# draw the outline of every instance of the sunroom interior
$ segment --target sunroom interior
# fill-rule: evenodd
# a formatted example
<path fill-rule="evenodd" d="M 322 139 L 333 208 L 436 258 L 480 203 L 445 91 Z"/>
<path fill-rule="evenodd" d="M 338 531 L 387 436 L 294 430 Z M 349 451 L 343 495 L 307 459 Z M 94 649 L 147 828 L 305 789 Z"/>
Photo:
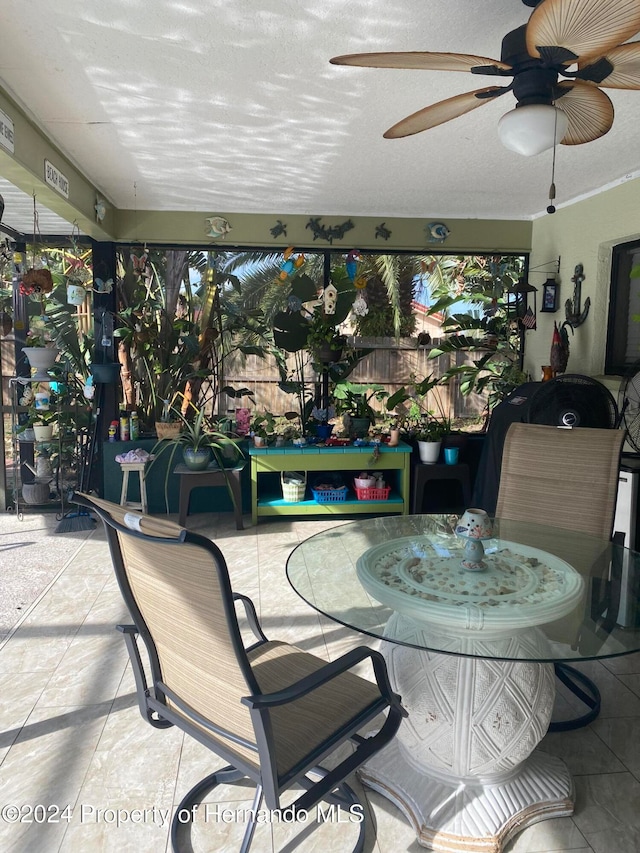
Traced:
<path fill-rule="evenodd" d="M 558 145 L 532 158 L 502 148 L 496 129 L 501 116 L 514 106 L 511 93 L 450 122 L 403 139 L 383 139 L 387 126 L 424 106 L 478 87 L 460 74 L 330 66 L 331 56 L 368 51 L 454 51 L 499 57 L 501 37 L 525 22 L 531 11 L 518 0 L 492 0 L 473 10 L 463 1 L 377 3 L 144 2 L 83 3 L 9 0 L 3 25 L 0 88 L 0 242 L 28 266 L 34 247 L 79 245 L 91 252 L 93 277 L 116 278 L 117 257 L 189 249 L 208 257 L 222 252 L 263 253 L 281 267 L 290 252 L 327 259 L 321 282 L 327 284 L 330 261 L 356 250 L 366 256 L 521 258 L 522 280 L 536 288 L 535 325 L 515 318 L 523 382 L 540 383 L 556 327 L 584 313 L 569 329 L 570 354 L 566 372 L 598 380 L 622 409 L 621 387 L 637 371 L 640 310 L 634 268 L 640 257 L 640 170 L 635 129 L 640 110 L 640 92 L 610 90 L 616 118 L 609 132 L 585 145 Z M 216 765 L 216 758 L 181 733 L 152 731 L 136 711 L 135 685 L 115 623 L 129 619 L 115 581 L 105 534 L 64 498 L 59 515 L 14 502 L 12 375 L 26 329 L 18 310 L 1 341 L 5 460 L 0 481 L 6 512 L 1 516 L 3 601 L 0 605 L 0 717 L 4 733 L 0 753 L 0 799 L 21 806 L 24 820 L 0 817 L 0 839 L 15 850 L 171 850 L 170 818 L 188 787 Z M 603 694 L 596 722 L 567 734 L 547 733 L 540 749 L 566 762 L 574 781 L 574 812 L 502 834 L 493 849 L 507 853 L 634 851 L 640 847 L 640 737 L 640 653 L 578 664 Z M 267 632 L 330 660 L 371 639 L 311 608 L 293 592 L 283 570 L 293 551 L 310 537 L 366 515 L 259 511 L 246 467 L 239 522 L 225 487 L 187 505 L 187 528 L 216 542 L 228 563 L 233 588 L 253 597 Z M 418 835 L 412 815 L 356 779 L 370 822 L 364 849 L 377 852 L 458 849 Z M 193 822 L 193 850 L 239 849 L 252 791 L 232 784 L 211 799 L 213 819 Z M 120 504 L 122 471 L 113 458 L 124 442 L 109 443 L 108 430 L 122 400 L 121 389 L 106 390 L 98 440 L 102 448 L 98 484 L 103 496 Z M 398 453 L 391 474 L 402 503 L 397 513 L 466 510 L 466 493 L 442 484 L 443 504 L 409 503 L 415 468 Z M 252 850 L 312 849 L 314 835 L 293 843 L 293 828 L 268 821 L 256 831 Z M 148 491 L 153 514 L 182 515 L 177 479 L 168 498 L 164 476 L 156 473 Z M 327 821 L 317 831 L 324 849 L 351 849 L 357 840 L 352 824 Z M 116 296 L 94 290 L 80 324 L 96 325 L 98 340 Z M 559 685 L 555 710 L 562 719 L 578 712 L 575 693 Z M 634 495 L 626 545 L 634 548 L 638 509 Z M 632 466 L 637 450 L 627 442 L 622 459 Z M 282 472 L 276 467 L 267 474 L 279 489 Z M 148 451 L 156 447 L 156 436 L 138 443 Z M 557 285 L 545 308 L 545 283 Z M 118 360 L 112 341 L 105 358 Z"/>

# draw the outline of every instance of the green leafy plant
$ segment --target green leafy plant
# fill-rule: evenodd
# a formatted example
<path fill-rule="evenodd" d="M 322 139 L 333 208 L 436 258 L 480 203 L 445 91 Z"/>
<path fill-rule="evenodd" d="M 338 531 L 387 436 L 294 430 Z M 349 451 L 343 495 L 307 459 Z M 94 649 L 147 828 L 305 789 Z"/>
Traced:
<path fill-rule="evenodd" d="M 256 435 L 268 441 L 275 433 L 276 428 L 277 416 L 267 410 L 263 412 L 255 415 L 251 422 L 251 431 Z"/>
<path fill-rule="evenodd" d="M 381 384 L 368 385 L 346 382 L 337 383 L 333 391 L 337 413 L 346 414 L 353 418 L 368 419 L 371 424 L 375 424 L 377 412 L 371 405 L 373 401 L 382 402 L 389 394 Z"/>
<path fill-rule="evenodd" d="M 179 412 L 175 412 L 177 419 L 182 422 L 182 428 L 180 434 L 174 438 L 158 441 L 151 450 L 156 459 L 169 450 L 174 454 L 178 448 L 188 448 L 196 451 L 203 448 L 209 448 L 220 468 L 228 466 L 224 465 L 230 458 L 234 461 L 239 461 L 245 458 L 241 448 L 226 434 L 211 428 L 203 410 L 199 410 L 194 420 L 190 421 Z"/>
<path fill-rule="evenodd" d="M 444 339 L 429 351 L 429 357 L 435 359 L 447 354 L 468 353 L 470 358 L 466 363 L 452 366 L 440 377 L 445 382 L 456 377 L 462 395 L 474 393 L 486 394 L 487 414 L 512 390 L 524 381 L 525 375 L 520 369 L 521 343 L 518 324 L 509 308 L 509 289 L 523 273 L 523 258 L 519 256 L 492 257 L 467 257 L 460 259 L 458 265 L 448 268 L 448 274 L 441 277 L 433 293 L 435 300 L 429 310 L 429 314 L 446 313 L 443 325 Z M 470 308 L 450 314 L 451 309 L 460 305 L 461 300 Z"/>
<path fill-rule="evenodd" d="M 307 333 L 306 347 L 317 361 L 321 351 L 328 345 L 332 350 L 341 352 L 346 343 L 346 337 L 338 333 L 335 323 L 331 315 L 326 315 L 320 310 L 315 310 L 311 316 L 308 322 L 309 327 Z"/>
<path fill-rule="evenodd" d="M 398 424 L 404 436 L 410 440 L 431 441 L 438 441 L 453 431 L 453 423 L 446 410 L 437 388 L 446 384 L 448 380 L 430 375 L 420 381 L 413 376 L 411 385 L 400 388 L 386 400 L 387 410 L 392 411 L 404 406 L 402 413 L 398 415 Z"/>
<path fill-rule="evenodd" d="M 418 424 L 413 436 L 416 440 L 433 442 L 440 441 L 447 435 L 451 434 L 451 427 L 450 422 L 437 420 L 433 418 L 424 419 Z"/>
<path fill-rule="evenodd" d="M 137 409 L 145 426 L 149 428 L 160 418 L 165 399 L 172 400 L 177 393 L 183 395 L 182 414 L 189 415 L 189 402 L 199 409 L 214 411 L 222 393 L 235 397 L 253 395 L 249 389 L 235 389 L 221 385 L 225 360 L 231 352 L 264 356 L 264 345 L 243 343 L 249 334 L 259 337 L 267 331 L 258 311 L 242 312 L 229 296 L 239 286 L 237 278 L 230 273 L 217 273 L 215 252 L 208 253 L 167 250 L 148 252 L 144 273 L 134 271 L 132 262 L 121 255 L 118 283 L 119 309 L 116 316 L 120 324 L 113 334 L 118 340 L 118 357 L 123 369 L 123 394 L 126 407 Z M 200 285 L 192 283 L 192 273 L 199 275 Z"/>
<path fill-rule="evenodd" d="M 208 420 L 203 410 L 196 410 L 195 420 L 190 421 L 179 412 L 175 412 L 176 416 L 182 423 L 182 430 L 179 435 L 174 438 L 158 440 L 150 452 L 152 459 L 149 467 L 153 466 L 157 461 L 168 453 L 167 468 L 165 478 L 165 502 L 167 513 L 169 512 L 168 495 L 168 488 L 169 478 L 177 452 L 185 448 L 195 451 L 205 448 L 210 449 L 217 465 L 224 474 L 228 492 L 235 508 L 236 503 L 233 491 L 230 487 L 226 469 L 232 467 L 236 468 L 246 464 L 246 457 L 241 447 L 225 433 L 212 429 Z"/>

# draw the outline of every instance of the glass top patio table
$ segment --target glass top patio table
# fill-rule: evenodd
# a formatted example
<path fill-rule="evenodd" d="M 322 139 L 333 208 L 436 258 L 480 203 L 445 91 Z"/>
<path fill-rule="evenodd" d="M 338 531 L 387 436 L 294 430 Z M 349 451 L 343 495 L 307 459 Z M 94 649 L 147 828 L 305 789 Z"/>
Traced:
<path fill-rule="evenodd" d="M 469 657 L 546 662 L 587 660 L 617 656 L 640 650 L 640 555 L 609 541 L 554 527 L 495 519 L 493 539 L 485 541 L 485 570 L 468 572 L 462 565 L 464 542 L 453 533 L 457 517 L 447 514 L 371 518 L 335 526 L 315 535 L 298 545 L 287 560 L 286 573 L 291 586 L 310 606 L 331 619 L 364 634 L 413 647 Z"/>

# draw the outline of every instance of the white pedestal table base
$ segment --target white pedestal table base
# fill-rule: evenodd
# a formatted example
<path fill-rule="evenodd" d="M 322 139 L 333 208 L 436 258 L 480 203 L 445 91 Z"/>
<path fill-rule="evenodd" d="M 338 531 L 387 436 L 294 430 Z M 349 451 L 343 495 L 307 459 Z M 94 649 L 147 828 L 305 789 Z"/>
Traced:
<path fill-rule="evenodd" d="M 397 742 L 393 742 L 358 772 L 362 782 L 391 800 L 405 815 L 413 826 L 419 843 L 429 849 L 443 853 L 486 853 L 499 853 L 510 838 L 535 822 L 553 817 L 570 816 L 573 812 L 573 784 L 565 764 L 559 759 L 536 750 L 509 779 L 499 784 L 451 783 L 440 781 L 416 770 L 407 763 Z"/>
<path fill-rule="evenodd" d="M 546 638 L 535 628 L 505 637 L 452 637 L 444 643 L 440 633 L 438 645 L 459 655 L 428 652 L 436 644 L 428 629 L 414 620 L 396 613 L 389 621 L 387 635 L 413 643 L 418 648 L 387 641 L 382 648 L 392 682 L 409 713 L 395 740 L 359 771 L 363 782 L 393 801 L 414 825 L 419 843 L 432 850 L 453 853 L 461 851 L 499 853 L 510 838 L 525 827 L 544 819 L 573 813 L 573 785 L 567 766 L 559 759 L 534 750 L 546 732 L 552 712 L 555 692 L 553 666 L 519 660 L 498 660 L 494 657 L 545 657 Z M 464 653 L 487 655 L 483 657 L 462 657 Z"/>

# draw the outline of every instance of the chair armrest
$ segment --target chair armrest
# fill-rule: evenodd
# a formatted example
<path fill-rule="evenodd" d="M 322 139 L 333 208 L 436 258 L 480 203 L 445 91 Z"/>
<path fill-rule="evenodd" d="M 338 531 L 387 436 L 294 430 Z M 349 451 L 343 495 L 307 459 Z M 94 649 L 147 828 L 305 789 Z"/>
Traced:
<path fill-rule="evenodd" d="M 304 696 L 368 658 L 372 661 L 376 682 L 382 696 L 387 699 L 390 705 L 401 708 L 405 717 L 408 713 L 402 708 L 400 696 L 392 691 L 384 659 L 380 653 L 365 647 L 359 647 L 347 653 L 336 660 L 326 665 L 283 690 L 272 693 L 243 697 L 241 701 L 250 708 L 261 709 L 266 709 L 289 703 Z"/>
<path fill-rule="evenodd" d="M 241 601 L 244 607 L 245 613 L 249 626 L 256 637 L 260 640 L 266 642 L 268 639 L 262 630 L 259 623 L 255 606 L 252 600 L 246 596 L 238 593 L 233 593 L 233 601 Z"/>

